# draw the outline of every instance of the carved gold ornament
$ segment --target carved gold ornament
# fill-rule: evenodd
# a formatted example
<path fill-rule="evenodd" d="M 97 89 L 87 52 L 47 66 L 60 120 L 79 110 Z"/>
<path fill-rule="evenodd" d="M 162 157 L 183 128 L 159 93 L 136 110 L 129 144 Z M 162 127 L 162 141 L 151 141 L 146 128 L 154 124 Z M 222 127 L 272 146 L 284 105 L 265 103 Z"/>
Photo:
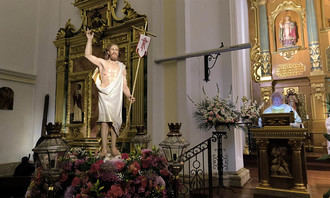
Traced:
<path fill-rule="evenodd" d="M 310 57 L 312 64 L 312 68 L 320 68 L 320 55 L 319 44 L 312 44 L 309 49 L 310 49 L 309 51 Z"/>
<path fill-rule="evenodd" d="M 125 16 L 121 18 L 116 15 L 117 3 L 118 0 L 114 0 L 112 1 L 111 10 L 111 14 L 114 20 L 117 21 L 121 21 L 128 20 L 140 17 L 145 15 L 141 15 L 136 12 L 131 6 L 127 0 L 123 1 L 125 2 L 125 4 L 121 11 L 124 15 Z"/>
<path fill-rule="evenodd" d="M 266 105 L 270 102 L 270 98 L 272 93 L 272 87 L 261 87 L 261 91 L 264 103 L 267 104 L 264 106 L 268 106 Z"/>
<path fill-rule="evenodd" d="M 260 70 L 262 66 L 261 59 L 260 47 L 258 43 L 257 42 L 257 38 L 255 38 L 255 43 L 251 49 L 250 57 L 252 68 L 251 77 L 255 82 L 259 82 L 261 79 L 261 72 Z"/>
<path fill-rule="evenodd" d="M 262 68 L 263 76 L 270 76 L 271 74 L 270 56 L 270 53 L 268 52 L 262 52 L 261 54 L 261 58 Z"/>
<path fill-rule="evenodd" d="M 311 84 L 312 92 L 317 100 L 322 100 L 323 96 L 324 91 L 325 93 L 325 88 L 324 83 L 313 83 Z"/>
<path fill-rule="evenodd" d="M 282 56 L 285 60 L 289 60 L 293 58 L 292 57 L 296 54 L 297 54 L 298 50 L 297 49 L 295 50 L 290 50 L 280 51 L 280 56 Z"/>
<path fill-rule="evenodd" d="M 71 24 L 71 19 L 67 19 L 69 20 L 67 21 L 64 28 L 60 28 L 57 33 L 56 37 L 56 41 L 57 40 L 65 38 L 66 35 L 71 35 L 76 31 L 74 26 L 75 25 Z"/>

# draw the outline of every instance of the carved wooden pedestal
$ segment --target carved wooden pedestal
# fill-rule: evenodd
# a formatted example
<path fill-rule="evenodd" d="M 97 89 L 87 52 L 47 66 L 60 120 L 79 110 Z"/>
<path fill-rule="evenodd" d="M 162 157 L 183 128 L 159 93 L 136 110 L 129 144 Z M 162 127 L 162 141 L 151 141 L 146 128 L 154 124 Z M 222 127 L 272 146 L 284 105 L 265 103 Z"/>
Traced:
<path fill-rule="evenodd" d="M 307 129 L 296 128 L 292 128 L 289 126 L 267 126 L 263 128 L 258 128 L 250 129 L 256 139 L 258 156 L 258 162 L 259 184 L 255 190 L 254 197 L 258 198 L 261 197 L 275 198 L 282 197 L 291 198 L 310 197 L 307 187 L 307 182 L 305 158 L 304 147 L 303 143 Z"/>

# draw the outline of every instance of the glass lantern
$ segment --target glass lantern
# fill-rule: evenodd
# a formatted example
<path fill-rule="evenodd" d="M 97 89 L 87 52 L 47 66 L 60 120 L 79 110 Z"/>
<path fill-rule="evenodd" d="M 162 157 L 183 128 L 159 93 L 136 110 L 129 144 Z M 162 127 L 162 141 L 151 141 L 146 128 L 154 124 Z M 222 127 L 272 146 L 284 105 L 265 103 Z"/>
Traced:
<path fill-rule="evenodd" d="M 185 151 L 185 150 L 190 144 L 183 138 L 181 132 L 180 134 L 181 123 L 170 123 L 168 124 L 170 132 L 167 135 L 167 136 L 159 145 L 162 149 L 169 164 L 168 168 L 170 172 L 172 172 L 174 176 L 174 181 L 171 186 L 171 189 L 169 189 L 169 197 L 178 197 L 178 182 L 179 176 L 178 176 L 184 165 L 184 163 L 182 157 Z"/>
<path fill-rule="evenodd" d="M 37 157 L 37 162 L 42 168 L 42 174 L 51 181 L 55 181 L 59 178 L 60 174 L 59 159 L 61 159 L 65 154 L 69 148 L 63 139 L 60 133 L 62 127 L 62 123 L 55 123 L 55 125 L 51 124 L 53 123 L 48 123 L 47 127 L 46 125 L 47 134 L 41 142 L 32 150 L 36 153 Z"/>

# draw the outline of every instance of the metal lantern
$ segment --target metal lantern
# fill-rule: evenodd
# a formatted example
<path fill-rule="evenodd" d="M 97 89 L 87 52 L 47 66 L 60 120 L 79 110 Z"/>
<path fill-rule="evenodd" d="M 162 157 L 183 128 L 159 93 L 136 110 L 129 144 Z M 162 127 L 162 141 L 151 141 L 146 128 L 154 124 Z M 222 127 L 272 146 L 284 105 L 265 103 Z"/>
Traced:
<path fill-rule="evenodd" d="M 178 197 L 178 175 L 182 169 L 184 164 L 182 158 L 183 153 L 184 154 L 185 150 L 190 144 L 183 138 L 181 132 L 180 134 L 181 123 L 170 123 L 168 124 L 170 132 L 168 133 L 166 138 L 159 144 L 162 149 L 169 164 L 168 169 L 173 173 L 174 177 L 174 181 L 171 186 L 172 189 L 169 190 L 169 197 Z"/>
<path fill-rule="evenodd" d="M 144 131 L 144 126 L 142 125 L 138 125 L 140 126 L 136 126 L 137 132 L 135 136 L 131 139 L 131 141 L 133 144 L 135 149 L 141 148 L 139 149 L 148 148 L 148 145 L 150 141 L 151 140 L 149 135 Z"/>
<path fill-rule="evenodd" d="M 60 175 L 59 159 L 63 157 L 69 148 L 63 139 L 60 133 L 62 127 L 62 123 L 55 123 L 55 125 L 51 124 L 53 123 L 48 123 L 47 127 L 46 125 L 47 134 L 40 143 L 40 144 L 36 146 L 33 150 L 37 156 L 37 162 L 42 168 L 42 173 L 46 178 L 50 180 L 50 184 L 58 179 Z"/>
<path fill-rule="evenodd" d="M 166 135 L 168 136 L 158 145 L 163 148 L 162 149 L 164 153 L 166 158 L 170 165 L 181 164 L 182 160 L 182 155 L 187 147 L 191 144 L 188 142 L 183 138 L 181 132 L 180 134 L 181 123 L 170 123 L 168 124 L 170 132 Z"/>

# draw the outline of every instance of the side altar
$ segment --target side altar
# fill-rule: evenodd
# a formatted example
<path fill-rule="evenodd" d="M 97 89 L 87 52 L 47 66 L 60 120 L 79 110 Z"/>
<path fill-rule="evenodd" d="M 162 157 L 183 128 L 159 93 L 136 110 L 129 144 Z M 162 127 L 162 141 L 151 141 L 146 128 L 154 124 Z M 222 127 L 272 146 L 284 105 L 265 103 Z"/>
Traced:
<path fill-rule="evenodd" d="M 323 153 L 326 149 L 326 141 L 322 134 L 326 133 L 325 120 L 330 106 L 325 104 L 330 101 L 330 82 L 329 78 L 330 70 L 330 50 L 329 46 L 330 42 L 330 26 L 327 13 L 328 1 L 320 0 L 274 0 L 270 1 L 264 0 L 248 0 L 249 14 L 249 34 L 251 46 L 251 51 L 250 55 L 251 61 L 251 97 L 260 103 L 264 103 L 266 107 L 272 104 L 271 97 L 272 93 L 279 92 L 285 96 L 285 103 L 292 106 L 297 112 L 301 118 L 305 128 L 308 128 L 306 149 L 308 152 Z"/>
<path fill-rule="evenodd" d="M 141 32 L 137 29 L 144 29 L 147 17 L 136 12 L 126 0 L 123 7 L 119 8 L 119 3 L 115 0 L 74 0 L 73 5 L 80 10 L 81 16 L 81 25 L 77 30 L 71 23 L 69 19 L 64 27 L 59 29 L 54 44 L 57 49 L 56 72 L 56 99 L 55 122 L 62 122 L 62 132 L 69 145 L 75 147 L 83 147 L 92 151 L 98 151 L 100 143 L 100 126 L 97 122 L 98 118 L 98 98 L 97 89 L 92 79 L 92 75 L 96 66 L 91 63 L 84 57 L 84 53 L 87 40 L 85 33 L 87 28 L 94 32 L 93 47 L 93 55 L 103 58 L 106 47 L 111 43 L 117 44 L 119 48 L 119 60 L 126 65 L 128 87 L 133 88 L 133 81 L 136 80 L 135 93 L 136 101 L 132 107 L 131 111 L 129 111 L 129 101 L 125 98 L 123 102 L 122 111 L 123 124 L 121 130 L 122 132 L 126 124 L 126 117 L 128 117 L 129 127 L 125 130 L 126 134 L 118 138 L 119 147 L 122 148 L 122 152 L 129 152 L 131 139 L 136 133 L 138 127 L 146 131 L 147 121 L 147 81 L 147 57 L 145 56 L 141 59 L 140 64 L 139 71 L 137 72 L 137 68 L 139 57 L 136 52 L 136 48 Z M 139 73 L 135 79 L 134 73 Z"/>
<path fill-rule="evenodd" d="M 307 133 L 307 129 L 303 128 L 294 128 L 290 126 L 290 117 L 290 113 L 285 114 L 269 114 L 263 118 L 265 126 L 261 128 L 253 128 L 251 131 L 256 139 L 258 158 L 258 172 L 259 184 L 256 188 L 254 194 L 254 198 L 259 198 L 263 197 L 274 198 L 285 197 L 306 198 L 310 197 L 307 186 L 307 182 L 306 165 L 304 145 L 305 134 Z"/>

